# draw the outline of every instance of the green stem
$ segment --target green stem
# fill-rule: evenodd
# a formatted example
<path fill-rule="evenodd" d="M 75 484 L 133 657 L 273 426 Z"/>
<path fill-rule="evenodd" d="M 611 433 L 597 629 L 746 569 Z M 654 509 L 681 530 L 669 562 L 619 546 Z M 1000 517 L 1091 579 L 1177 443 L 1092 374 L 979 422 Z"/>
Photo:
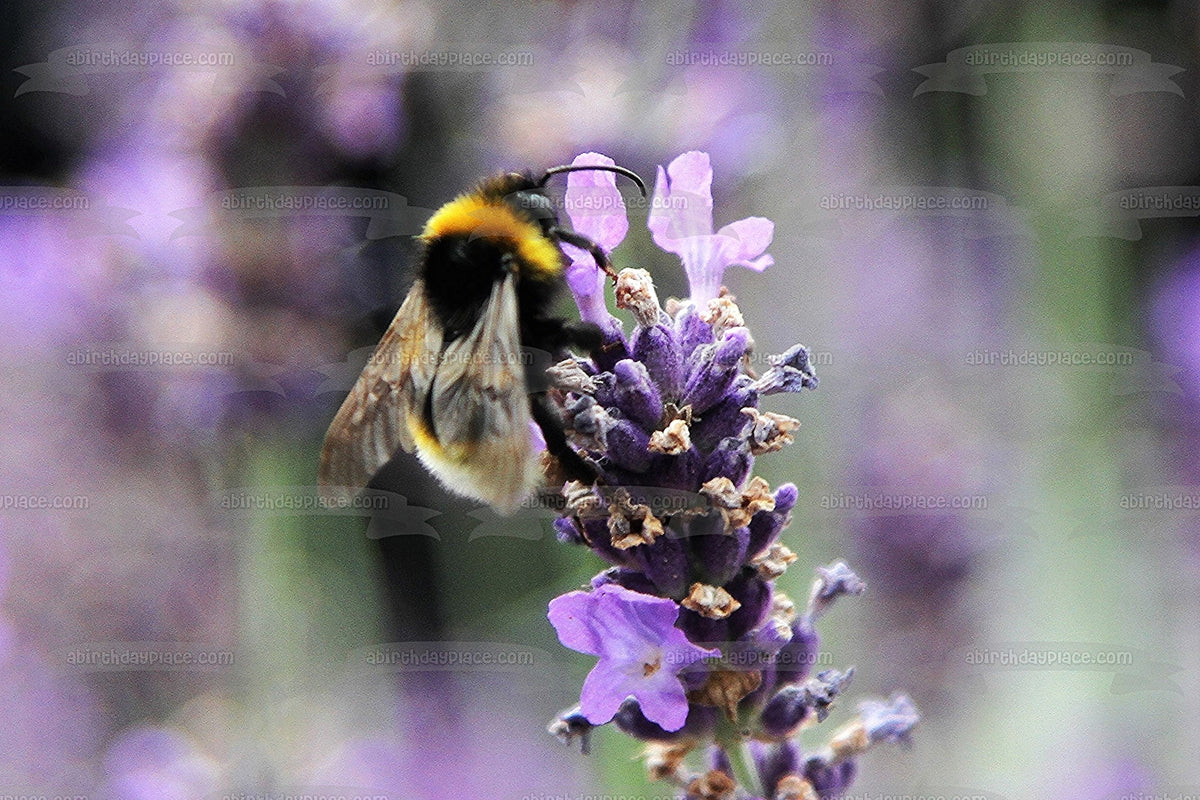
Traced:
<path fill-rule="evenodd" d="M 735 780 L 743 790 L 753 795 L 760 794 L 756 772 L 748 750 L 748 746 L 737 724 L 722 716 L 718 722 L 715 739 L 718 744 L 723 748 L 729 759 Z"/>

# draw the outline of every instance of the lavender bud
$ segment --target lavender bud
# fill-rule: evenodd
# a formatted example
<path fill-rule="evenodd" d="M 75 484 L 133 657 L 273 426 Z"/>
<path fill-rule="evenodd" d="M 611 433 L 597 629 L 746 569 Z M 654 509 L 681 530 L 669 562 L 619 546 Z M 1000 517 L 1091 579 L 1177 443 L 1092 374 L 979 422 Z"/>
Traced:
<path fill-rule="evenodd" d="M 731 763 L 728 754 L 725 749 L 716 744 L 709 747 L 708 756 L 708 761 L 710 770 L 722 772 L 728 776 L 732 777 L 733 771 Z"/>
<path fill-rule="evenodd" d="M 689 706 L 687 718 L 682 728 L 677 731 L 668 732 L 646 718 L 636 700 L 628 699 L 621 705 L 613 719 L 619 729 L 627 734 L 644 741 L 655 742 L 669 742 L 685 739 L 708 738 L 715 729 L 718 711 L 714 708 L 694 705 Z"/>
<path fill-rule="evenodd" d="M 703 467 L 699 474 L 701 484 L 718 477 L 727 477 L 736 485 L 740 485 L 745 481 L 753 467 L 754 459 L 745 440 L 733 437 L 727 437 L 719 442 L 717 446 L 705 459 Z"/>
<path fill-rule="evenodd" d="M 753 645 L 760 652 L 773 657 L 792 640 L 792 631 L 790 625 L 784 620 L 776 616 L 771 616 L 760 626 L 746 635 L 745 640 Z"/>
<path fill-rule="evenodd" d="M 819 638 L 810 618 L 802 615 L 792 622 L 792 638 L 779 652 L 776 658 L 776 681 L 778 685 L 798 683 L 809 676 L 812 664 L 817 660 Z"/>
<path fill-rule="evenodd" d="M 686 547 L 683 541 L 660 535 L 653 543 L 632 548 L 627 551 L 632 562 L 631 566 L 645 574 L 658 589 L 658 594 L 679 600 L 686 595 L 690 584 L 690 571 Z"/>
<path fill-rule="evenodd" d="M 677 455 L 671 456 L 660 456 L 656 458 L 653 471 L 659 476 L 657 481 L 663 488 L 696 491 L 702 482 L 699 480 L 703 470 L 705 458 L 696 447 L 692 446 Z"/>
<path fill-rule="evenodd" d="M 806 762 L 803 769 L 803 777 L 810 782 L 821 800 L 829 800 L 839 795 L 852 783 L 855 773 L 855 764 L 853 760 L 843 761 L 832 765 L 819 756 L 812 756 Z"/>
<path fill-rule="evenodd" d="M 728 640 L 729 624 L 727 618 L 714 618 L 682 606 L 676 626 L 685 633 L 689 640 L 702 646 L 715 646 Z"/>
<path fill-rule="evenodd" d="M 553 522 L 553 526 L 556 532 L 557 541 L 567 544 L 584 544 L 585 541 L 578 523 L 574 518 L 568 517 L 558 517 Z"/>
<path fill-rule="evenodd" d="M 745 560 L 751 532 L 743 527 L 727 533 L 723 529 L 722 515 L 715 509 L 705 516 L 722 523 L 720 532 L 708 534 L 690 536 L 688 540 L 690 546 L 697 579 L 707 583 L 720 586 L 734 577 Z"/>
<path fill-rule="evenodd" d="M 774 797 L 780 781 L 784 776 L 798 774 L 801 769 L 801 751 L 796 743 L 789 741 L 770 746 L 759 746 L 755 755 L 756 768 L 762 785 L 766 791 L 768 797 Z"/>
<path fill-rule="evenodd" d="M 628 418 L 647 430 L 653 430 L 658 427 L 663 415 L 662 399 L 645 366 L 641 362 L 625 359 L 617 363 L 612 372 L 605 375 L 606 380 L 598 382 L 595 394 L 598 401 L 605 406 L 617 408 Z"/>
<path fill-rule="evenodd" d="M 650 327 L 640 327 L 635 330 L 632 345 L 632 357 L 644 364 L 650 377 L 665 395 L 664 400 L 677 398 L 681 387 L 684 368 L 684 360 L 679 344 L 670 328 L 661 323 Z"/>
<path fill-rule="evenodd" d="M 702 319 L 701 315 L 694 304 L 686 303 L 675 314 L 675 327 L 684 357 L 690 359 L 697 347 L 712 343 L 714 338 L 711 326 Z"/>
<path fill-rule="evenodd" d="M 606 457 L 619 466 L 637 472 L 646 471 L 652 462 L 653 455 L 648 448 L 650 439 L 646 432 L 629 420 L 623 419 L 613 419 L 611 417 L 604 430 L 604 440 L 607 446 L 605 453 Z"/>
<path fill-rule="evenodd" d="M 615 547 L 612 542 L 612 536 L 609 526 L 609 518 L 606 513 L 604 517 L 596 517 L 580 520 L 585 541 L 591 550 L 611 564 L 636 569 L 640 566 L 636 559 L 631 555 L 633 551 L 642 548 L 623 549 Z"/>
<path fill-rule="evenodd" d="M 783 392 L 798 392 L 804 389 L 815 389 L 819 383 L 810 362 L 809 351 L 804 346 L 797 344 L 781 355 L 768 357 L 772 366 L 755 382 L 754 386 L 760 393 L 767 395 Z"/>
<path fill-rule="evenodd" d="M 758 394 L 750 385 L 749 376 L 737 375 L 723 399 L 710 407 L 692 423 L 692 431 L 693 439 L 701 449 L 709 450 L 725 437 L 742 437 L 751 423 L 747 415 L 743 412 L 743 408 L 757 408 Z"/>
<path fill-rule="evenodd" d="M 691 359 L 694 369 L 688 378 L 683 394 L 683 402 L 692 406 L 695 413 L 702 414 L 722 399 L 739 373 L 739 365 L 749 346 L 750 338 L 747 329 L 743 327 L 728 329 L 720 342 L 698 348 Z"/>
<path fill-rule="evenodd" d="M 728 617 L 730 639 L 740 639 L 751 630 L 758 627 L 764 620 L 771 607 L 772 593 L 772 585 L 762 580 L 753 569 L 747 568 L 725 586 L 729 593 L 742 605 Z"/>
<path fill-rule="evenodd" d="M 567 427 L 579 435 L 597 441 L 602 449 L 603 445 L 602 424 L 601 420 L 605 412 L 591 395 L 577 395 L 572 393 L 567 396 L 564 406 L 564 420 Z"/>
<path fill-rule="evenodd" d="M 835 698 L 852 681 L 853 667 L 844 672 L 825 670 L 801 685 L 789 685 L 778 691 L 764 707 L 760 716 L 763 732 L 772 737 L 782 738 L 790 735 L 809 718 L 814 716 L 818 722 L 824 720 Z"/>
<path fill-rule="evenodd" d="M 749 522 L 750 539 L 748 549 L 748 557 L 758 556 L 777 540 L 778 536 L 787 525 L 790 510 L 794 507 L 798 493 L 795 484 L 787 483 L 777 488 L 773 496 L 775 500 L 775 508 L 769 511 L 758 511 Z"/>

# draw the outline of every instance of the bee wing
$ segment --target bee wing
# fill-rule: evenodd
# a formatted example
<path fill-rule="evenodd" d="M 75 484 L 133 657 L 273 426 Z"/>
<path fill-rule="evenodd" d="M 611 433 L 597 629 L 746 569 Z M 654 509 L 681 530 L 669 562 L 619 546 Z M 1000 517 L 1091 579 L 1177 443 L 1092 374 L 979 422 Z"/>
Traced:
<path fill-rule="evenodd" d="M 434 430 L 439 441 L 449 448 L 457 444 L 484 444 L 494 452 L 508 452 L 521 462 L 496 466 L 514 470 L 523 470 L 532 450 L 529 427 L 531 418 L 520 339 L 520 327 L 515 278 L 511 274 L 496 283 L 475 327 L 469 334 L 446 345 L 434 380 L 432 401 Z"/>
<path fill-rule="evenodd" d="M 406 422 L 409 412 L 422 410 L 436 370 L 443 334 L 426 301 L 423 283 L 417 280 L 331 424 L 325 438 L 318 475 L 319 485 L 332 488 L 336 496 L 338 487 L 363 488 L 400 447 L 412 451 L 414 444 Z"/>

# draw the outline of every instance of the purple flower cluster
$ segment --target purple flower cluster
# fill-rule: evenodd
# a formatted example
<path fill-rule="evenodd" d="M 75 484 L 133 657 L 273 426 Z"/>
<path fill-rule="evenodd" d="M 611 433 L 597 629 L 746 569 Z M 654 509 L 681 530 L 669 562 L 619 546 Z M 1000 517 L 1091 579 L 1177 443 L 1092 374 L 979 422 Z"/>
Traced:
<path fill-rule="evenodd" d="M 651 743 L 646 762 L 653 777 L 673 782 L 690 798 L 727 798 L 739 789 L 774 798 L 828 797 L 845 789 L 853 778 L 856 757 L 877 741 L 905 739 L 918 716 L 907 696 L 862 704 L 858 718 L 834 735 L 827 746 L 805 756 L 794 738 L 800 730 L 823 719 L 854 670 L 810 672 L 817 655 L 816 620 L 838 596 L 861 593 L 865 586 L 844 563 L 820 569 L 806 608 L 800 610 L 774 584 L 796 557 L 780 540 L 798 496 L 794 484 L 771 489 L 762 477 L 750 477 L 755 457 L 790 445 L 797 420 L 759 408 L 759 397 L 814 388 L 818 383 L 803 345 L 768 359 L 769 367 L 756 377 L 746 366 L 755 345 L 733 297 L 721 287 L 723 270 L 734 263 L 760 270 L 769 266 L 773 223 L 760 217 L 741 220 L 713 233 L 709 156 L 692 151 L 659 170 L 649 225 L 658 246 L 679 255 L 688 274 L 692 298 L 660 307 L 649 273 L 627 268 L 618 277 L 615 301 L 637 321 L 628 337 L 606 308 L 602 277 L 586 253 L 568 250 L 574 262 L 567 276 L 582 315 L 604 331 L 605 345 L 591 357 L 564 360 L 550 371 L 572 443 L 600 472 L 596 484 L 567 483 L 565 513 L 555 524 L 561 541 L 586 545 L 613 566 L 592 579 L 590 591 L 573 591 L 551 601 L 549 615 L 563 645 L 600 658 L 583 686 L 580 705 L 552 722 L 551 731 L 568 741 L 612 720 L 625 733 Z M 570 175 L 565 205 L 574 226 L 609 251 L 622 241 L 629 225 L 611 172 L 583 172 Z M 691 772 L 684 762 L 690 752 L 708 748 L 707 769 Z M 613 164 L 592 152 L 576 159 L 575 164 Z"/>

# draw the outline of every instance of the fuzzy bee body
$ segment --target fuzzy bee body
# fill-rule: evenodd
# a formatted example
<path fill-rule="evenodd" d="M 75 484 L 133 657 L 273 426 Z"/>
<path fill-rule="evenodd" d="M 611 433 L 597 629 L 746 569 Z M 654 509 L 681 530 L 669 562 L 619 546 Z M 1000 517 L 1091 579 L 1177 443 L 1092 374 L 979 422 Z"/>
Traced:
<path fill-rule="evenodd" d="M 595 471 L 567 444 L 558 416 L 528 370 L 535 354 L 559 354 L 567 345 L 598 346 L 599 334 L 592 326 L 572 324 L 550 312 L 564 281 L 565 259 L 558 242 L 563 241 L 588 249 L 601 268 L 609 269 L 606 254 L 584 237 L 561 228 L 542 186 L 553 173 L 576 169 L 561 167 L 547 172 L 540 182 L 528 174 L 510 173 L 491 178 L 443 206 L 429 219 L 421 236 L 422 252 L 416 282 L 327 431 L 318 480 L 331 494 L 355 493 L 400 449 L 412 452 L 452 492 L 487 503 L 507 514 L 541 483 L 541 470 L 533 444 L 531 422 L 540 426 L 548 448 L 570 476 L 585 479 Z"/>

